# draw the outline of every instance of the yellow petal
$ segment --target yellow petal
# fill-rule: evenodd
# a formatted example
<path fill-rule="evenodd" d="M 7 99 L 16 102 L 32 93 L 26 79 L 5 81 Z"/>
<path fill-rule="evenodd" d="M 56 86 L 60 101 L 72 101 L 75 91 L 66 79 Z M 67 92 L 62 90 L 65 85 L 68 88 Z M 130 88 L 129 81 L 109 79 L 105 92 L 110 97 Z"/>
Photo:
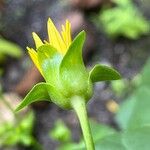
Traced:
<path fill-rule="evenodd" d="M 50 44 L 48 41 L 44 40 L 45 45 L 46 44 Z"/>
<path fill-rule="evenodd" d="M 48 34 L 49 40 L 51 45 L 59 51 L 57 52 L 63 53 L 61 54 L 65 54 L 67 48 L 60 34 L 53 23 L 51 19 L 49 17 L 47 25 L 48 30 Z"/>
<path fill-rule="evenodd" d="M 61 34 L 64 41 L 67 47 L 67 37 L 66 30 L 64 26 L 65 25 L 62 25 L 62 29 Z"/>
<path fill-rule="evenodd" d="M 67 40 L 68 42 L 68 46 L 70 46 L 71 42 L 71 25 L 69 21 L 67 19 L 66 21 L 66 25 L 67 35 L 68 40 Z"/>
<path fill-rule="evenodd" d="M 66 21 L 65 28 L 63 24 L 62 26 L 62 32 L 61 33 L 64 41 L 67 47 L 66 52 L 69 47 L 71 43 L 71 25 L 69 21 L 67 19 Z"/>
<path fill-rule="evenodd" d="M 37 53 L 34 49 L 27 47 L 28 52 L 31 58 L 35 65 L 38 69 L 42 75 L 43 76 L 42 70 L 38 60 Z"/>
<path fill-rule="evenodd" d="M 43 46 L 43 43 L 39 37 L 34 31 L 32 34 L 35 44 L 36 48 L 36 49 L 40 47 L 42 44 Z"/>

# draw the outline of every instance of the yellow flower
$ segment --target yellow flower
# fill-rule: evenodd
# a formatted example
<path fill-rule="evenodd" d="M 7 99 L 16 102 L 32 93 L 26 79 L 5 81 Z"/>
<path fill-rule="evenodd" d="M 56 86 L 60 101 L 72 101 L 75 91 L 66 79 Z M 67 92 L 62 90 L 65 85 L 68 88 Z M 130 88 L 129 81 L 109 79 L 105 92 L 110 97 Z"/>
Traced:
<path fill-rule="evenodd" d="M 47 25 L 48 31 L 48 41 L 42 41 L 36 33 L 32 33 L 36 48 L 35 49 L 27 47 L 30 56 L 33 61 L 43 76 L 46 82 L 39 83 L 33 87 L 26 97 L 24 99 L 22 103 L 18 106 L 17 110 L 18 110 L 31 103 L 36 101 L 43 100 L 50 100 L 62 108 L 69 109 L 73 107 L 72 102 L 72 98 L 76 96 L 82 97 L 86 103 L 92 95 L 93 91 L 93 83 L 95 82 L 102 81 L 115 80 L 120 78 L 120 74 L 112 68 L 98 64 L 89 72 L 85 66 L 83 61 L 82 54 L 83 46 L 86 38 L 86 34 L 83 30 L 77 35 L 73 41 L 71 39 L 71 25 L 67 19 L 65 25 L 62 25 L 62 30 L 60 34 L 51 20 L 52 19 L 48 19 Z"/>
<path fill-rule="evenodd" d="M 38 48 L 46 43 L 47 44 L 49 44 L 57 50 L 60 54 L 65 55 L 68 49 L 71 44 L 72 41 L 71 36 L 71 25 L 69 21 L 67 19 L 65 25 L 62 25 L 62 28 L 61 35 L 55 26 L 52 20 L 49 18 L 47 23 L 48 37 L 48 41 L 49 39 L 48 43 L 47 41 L 42 42 L 42 41 L 39 37 L 34 31 L 32 34 L 35 44 L 37 50 Z M 32 60 L 42 75 L 43 75 L 42 70 L 39 63 L 37 56 L 37 51 L 32 48 L 27 47 L 28 52 Z"/>

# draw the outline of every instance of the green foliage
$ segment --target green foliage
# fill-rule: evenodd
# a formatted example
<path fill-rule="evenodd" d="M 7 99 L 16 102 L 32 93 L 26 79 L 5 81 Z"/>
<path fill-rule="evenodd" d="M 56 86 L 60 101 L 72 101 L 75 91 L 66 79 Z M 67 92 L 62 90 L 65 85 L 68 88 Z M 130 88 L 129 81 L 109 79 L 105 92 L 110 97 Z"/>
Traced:
<path fill-rule="evenodd" d="M 0 146 L 1 144 L 0 148 L 7 146 L 5 147 L 9 146 L 7 147 L 18 145 L 16 144 L 21 144 L 26 146 L 30 146 L 34 144 L 35 142 L 35 141 L 32 135 L 32 130 L 34 117 L 33 113 L 30 113 L 26 115 L 25 118 L 23 118 L 20 122 L 16 123 L 12 122 L 7 122 L 1 125 L 0 128 Z"/>
<path fill-rule="evenodd" d="M 150 119 L 148 113 L 149 115 L 150 109 L 149 111 L 150 105 L 149 97 L 150 97 L 149 89 L 145 88 L 147 87 L 142 87 L 137 90 L 136 91 L 133 95 L 133 96 L 128 99 L 128 101 L 126 101 L 126 105 L 128 105 L 127 109 L 125 111 L 125 107 L 123 103 L 122 106 L 122 108 L 120 112 L 118 113 L 117 118 L 118 122 L 126 129 L 130 129 L 147 125 L 150 125 Z M 126 113 L 123 111 L 129 112 L 125 114 Z M 124 117 L 124 120 L 121 118 Z"/>
<path fill-rule="evenodd" d="M 128 129 L 132 128 L 139 127 L 146 125 L 149 125 L 150 123 L 149 115 L 148 115 L 150 112 L 150 103 L 149 99 L 150 95 L 149 89 L 150 91 L 150 84 L 149 80 L 150 74 L 150 61 L 149 59 L 143 69 L 138 78 L 138 83 L 135 89 L 133 94 L 126 99 L 122 104 L 118 113 L 116 117 L 118 124 L 119 122 L 120 127 L 124 129 Z"/>
<path fill-rule="evenodd" d="M 150 22 L 145 19 L 136 7 L 131 0 L 113 0 L 116 5 L 116 6 L 111 8 L 109 7 L 104 8 L 99 14 L 98 19 L 98 23 L 96 19 L 95 22 L 98 26 L 102 26 L 107 34 L 109 36 L 113 38 L 118 38 L 116 37 L 122 36 L 126 37 L 130 39 L 138 39 L 141 35 L 146 34 L 150 32 Z"/>
<path fill-rule="evenodd" d="M 148 88 L 150 88 L 150 68 L 149 70 L 150 66 L 150 59 L 149 59 L 143 69 L 139 77 L 140 82 L 138 86 L 138 87 L 145 86 Z"/>
<path fill-rule="evenodd" d="M 0 38 L 0 59 L 4 59 L 6 56 L 10 56 L 15 58 L 19 58 L 22 54 L 22 48 L 16 44 L 13 43 L 2 38 Z"/>
<path fill-rule="evenodd" d="M 54 140 L 58 140 L 60 142 L 70 142 L 71 140 L 71 132 L 67 126 L 66 126 L 62 120 L 57 120 L 55 123 L 54 127 L 49 133 L 50 137 Z"/>
<path fill-rule="evenodd" d="M 103 150 L 126 150 L 124 146 L 121 141 L 121 135 L 118 133 L 111 135 L 106 137 L 100 141 L 96 147 L 97 149 L 95 150 L 100 150 L 98 149 Z"/>
<path fill-rule="evenodd" d="M 22 52 L 23 52 L 21 47 L 16 44 L 6 40 L 1 37 L 0 38 L 0 63 L 4 63 L 5 61 L 7 56 L 9 56 L 15 58 L 20 58 L 22 56 Z M 0 67 L 0 76 L 2 75 L 3 71 L 2 67 L 1 69 Z"/>
<path fill-rule="evenodd" d="M 90 123 L 91 128 L 92 132 L 92 133 L 94 140 L 95 146 L 97 147 L 100 140 L 115 133 L 116 131 L 113 129 L 107 126 L 96 123 L 98 122 L 92 121 Z M 80 142 L 78 143 L 74 143 L 73 141 L 69 141 L 66 143 L 64 144 L 63 142 L 59 148 L 59 150 L 69 150 L 67 149 L 74 150 L 85 150 L 85 147 L 83 139 L 81 138 Z"/>
<path fill-rule="evenodd" d="M 90 126 L 91 126 L 92 133 L 94 136 L 94 142 L 97 143 L 102 139 L 106 137 L 116 133 L 116 130 L 108 126 L 101 124 L 100 124 L 95 121 L 91 120 L 90 122 Z"/>
<path fill-rule="evenodd" d="M 122 96 L 120 95 L 124 94 L 125 91 L 128 85 L 127 84 L 128 81 L 123 79 L 119 80 L 113 81 L 112 80 L 111 85 L 113 91 L 113 93 L 114 91 L 117 96 Z"/>
<path fill-rule="evenodd" d="M 99 139 L 99 141 L 95 142 L 95 150 L 149 150 L 150 144 L 149 142 L 150 138 L 150 127 L 142 127 L 133 130 L 120 132 L 112 133 L 109 134 L 104 136 L 103 138 Z M 85 150 L 85 148 L 84 143 L 81 142 L 77 144 L 73 143 L 71 143 L 65 144 L 58 149 L 60 150 L 69 150 L 67 149 L 74 150 Z M 94 135 L 93 136 L 94 138 Z"/>
<path fill-rule="evenodd" d="M 96 150 L 148 150 L 150 146 L 149 139 L 150 141 L 150 127 L 140 127 L 142 128 L 138 128 L 128 131 L 123 131 L 119 133 L 116 133 L 112 135 L 108 136 L 104 138 L 100 141 L 99 142 L 97 148 L 96 146 Z"/>

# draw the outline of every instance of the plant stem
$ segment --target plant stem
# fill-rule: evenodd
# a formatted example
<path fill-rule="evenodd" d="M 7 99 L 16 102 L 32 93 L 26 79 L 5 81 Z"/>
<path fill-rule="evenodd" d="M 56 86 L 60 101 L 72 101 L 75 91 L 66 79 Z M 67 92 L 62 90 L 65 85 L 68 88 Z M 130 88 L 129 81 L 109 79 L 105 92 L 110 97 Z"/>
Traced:
<path fill-rule="evenodd" d="M 76 96 L 72 98 L 71 101 L 72 106 L 76 113 L 79 119 L 79 120 L 83 134 L 84 139 L 87 150 L 95 150 L 92 136 L 91 132 L 88 118 L 87 113 L 86 105 L 85 101 L 82 97 Z"/>

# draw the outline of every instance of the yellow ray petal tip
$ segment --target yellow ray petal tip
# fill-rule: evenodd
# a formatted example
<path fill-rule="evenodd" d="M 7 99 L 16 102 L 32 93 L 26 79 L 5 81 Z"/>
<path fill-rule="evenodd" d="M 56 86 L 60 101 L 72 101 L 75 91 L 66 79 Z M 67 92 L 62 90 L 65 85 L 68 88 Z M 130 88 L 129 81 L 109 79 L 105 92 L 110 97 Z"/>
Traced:
<path fill-rule="evenodd" d="M 35 44 L 36 48 L 39 48 L 42 44 L 43 46 L 43 43 L 39 36 L 34 32 L 32 32 L 32 34 Z"/>

